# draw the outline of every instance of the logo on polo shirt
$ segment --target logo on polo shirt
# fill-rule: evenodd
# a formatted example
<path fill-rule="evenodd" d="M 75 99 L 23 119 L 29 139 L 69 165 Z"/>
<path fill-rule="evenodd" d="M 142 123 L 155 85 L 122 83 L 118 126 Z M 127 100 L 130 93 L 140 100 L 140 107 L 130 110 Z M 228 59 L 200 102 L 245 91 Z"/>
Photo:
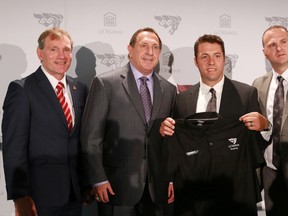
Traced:
<path fill-rule="evenodd" d="M 237 138 L 229 138 L 228 141 L 232 144 L 228 145 L 228 147 L 231 151 L 238 150 L 240 145 L 240 144 L 237 143 Z"/>

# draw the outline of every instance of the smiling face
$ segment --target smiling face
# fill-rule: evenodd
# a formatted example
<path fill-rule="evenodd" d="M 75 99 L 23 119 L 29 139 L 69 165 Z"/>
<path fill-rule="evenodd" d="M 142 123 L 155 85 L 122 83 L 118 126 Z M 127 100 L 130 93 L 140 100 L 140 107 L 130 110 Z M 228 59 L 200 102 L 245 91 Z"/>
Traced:
<path fill-rule="evenodd" d="M 216 43 L 204 42 L 205 43 L 200 43 L 198 46 L 198 53 L 194 60 L 196 66 L 198 67 L 203 84 L 204 83 L 207 85 L 212 87 L 220 81 L 224 75 L 225 56 L 224 55 L 220 45 Z"/>
<path fill-rule="evenodd" d="M 134 45 L 128 45 L 128 49 L 130 61 L 135 68 L 144 75 L 146 75 L 150 74 L 158 63 L 159 59 L 159 55 L 161 50 L 160 45 L 158 38 L 153 32 L 144 31 L 139 33 L 137 37 L 136 42 Z"/>
<path fill-rule="evenodd" d="M 288 67 L 288 31 L 283 28 L 273 28 L 267 31 L 266 31 L 264 35 L 263 36 L 263 52 L 266 57 L 270 62 L 275 71 L 281 75 Z"/>
<path fill-rule="evenodd" d="M 62 79 L 65 73 L 69 68 L 72 60 L 72 45 L 70 40 L 67 36 L 63 35 L 62 37 L 58 38 L 53 37 L 49 36 L 45 38 L 44 46 L 42 49 L 38 48 L 37 49 L 38 58 L 39 58 L 42 64 L 46 71 L 57 79 L 60 80 Z"/>

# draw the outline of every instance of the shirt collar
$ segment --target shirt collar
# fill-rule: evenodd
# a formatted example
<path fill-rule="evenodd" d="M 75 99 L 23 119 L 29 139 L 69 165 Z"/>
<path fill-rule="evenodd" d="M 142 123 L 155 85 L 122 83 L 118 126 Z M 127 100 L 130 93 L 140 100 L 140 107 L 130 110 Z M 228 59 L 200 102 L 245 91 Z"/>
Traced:
<path fill-rule="evenodd" d="M 287 83 L 288 80 L 288 67 L 282 74 L 281 76 L 282 76 Z M 273 80 L 274 78 L 277 82 L 278 84 L 277 77 L 280 76 L 277 72 L 276 73 L 272 67 L 273 75 Z"/>
<path fill-rule="evenodd" d="M 57 79 L 50 74 L 45 70 L 43 66 L 41 66 L 41 68 L 44 73 L 48 79 L 51 84 L 54 90 L 55 88 L 56 90 L 56 87 L 58 83 L 58 82 L 62 82 L 64 85 L 65 90 L 67 85 L 66 78 L 66 72 L 64 75 L 62 79 L 60 80 Z"/>
<path fill-rule="evenodd" d="M 135 78 L 135 80 L 137 80 L 143 76 L 144 76 L 141 72 L 139 72 L 130 62 L 130 66 L 132 71 Z M 146 75 L 146 77 L 150 80 L 148 81 L 152 81 L 153 70 L 150 74 Z"/>
<path fill-rule="evenodd" d="M 215 88 L 213 89 L 215 90 L 217 95 L 222 93 L 222 91 L 224 83 L 224 75 L 221 80 L 215 85 L 212 87 L 209 86 L 203 83 L 201 79 L 200 82 L 200 88 L 202 92 L 206 95 L 208 95 L 211 88 Z"/>

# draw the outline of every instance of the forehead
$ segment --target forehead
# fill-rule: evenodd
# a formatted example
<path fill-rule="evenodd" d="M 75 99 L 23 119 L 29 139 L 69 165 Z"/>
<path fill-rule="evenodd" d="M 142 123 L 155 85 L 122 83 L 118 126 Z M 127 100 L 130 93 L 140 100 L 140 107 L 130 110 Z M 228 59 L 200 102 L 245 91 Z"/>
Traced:
<path fill-rule="evenodd" d="M 137 37 L 137 42 L 139 43 L 144 42 L 148 42 L 155 43 L 159 44 L 159 42 L 158 38 L 154 33 L 145 31 L 140 33 L 139 33 Z"/>
<path fill-rule="evenodd" d="M 288 38 L 288 32 L 281 28 L 274 28 L 276 29 L 272 29 L 266 32 L 264 36 L 264 42 L 270 42 L 280 40 L 284 38 Z"/>
<path fill-rule="evenodd" d="M 56 37 L 52 35 L 51 35 L 47 37 L 46 36 L 45 43 L 47 45 L 52 45 L 50 46 L 59 45 L 57 46 L 61 45 L 66 47 L 68 47 L 66 46 L 71 47 L 71 42 L 69 38 L 65 35 L 61 35 L 61 37 Z"/>
<path fill-rule="evenodd" d="M 216 43 L 203 42 L 205 43 L 200 43 L 198 47 L 198 50 L 199 54 L 212 53 L 222 53 L 222 50 L 220 45 Z"/>

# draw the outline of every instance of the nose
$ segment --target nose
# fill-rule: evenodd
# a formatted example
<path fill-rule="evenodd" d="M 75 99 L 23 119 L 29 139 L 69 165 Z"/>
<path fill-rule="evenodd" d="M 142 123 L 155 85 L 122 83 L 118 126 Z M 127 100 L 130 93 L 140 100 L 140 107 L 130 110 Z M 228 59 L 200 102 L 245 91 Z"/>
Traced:
<path fill-rule="evenodd" d="M 147 52 L 149 55 L 153 55 L 153 47 L 151 46 L 152 47 L 147 47 Z"/>
<path fill-rule="evenodd" d="M 215 63 L 215 61 L 213 57 L 210 57 L 208 62 L 210 66 L 211 65 L 214 65 Z"/>

